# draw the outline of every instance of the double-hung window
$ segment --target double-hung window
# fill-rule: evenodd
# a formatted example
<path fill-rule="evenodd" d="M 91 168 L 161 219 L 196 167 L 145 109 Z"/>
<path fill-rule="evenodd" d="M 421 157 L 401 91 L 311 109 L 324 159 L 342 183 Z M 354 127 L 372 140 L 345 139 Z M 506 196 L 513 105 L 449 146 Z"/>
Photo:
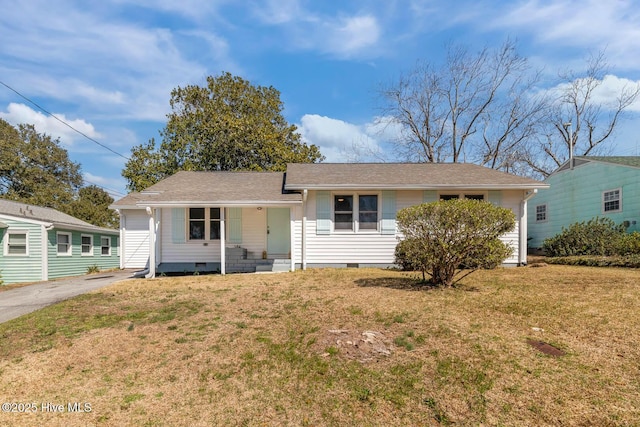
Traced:
<path fill-rule="evenodd" d="M 188 213 L 188 236 L 189 240 L 220 240 L 221 214 L 220 208 L 189 208 Z"/>
<path fill-rule="evenodd" d="M 93 254 L 93 236 L 91 235 L 82 235 L 81 238 L 81 255 L 84 256 L 92 256 Z"/>
<path fill-rule="evenodd" d="M 105 236 L 101 237 L 101 255 L 104 256 L 110 256 L 111 254 L 111 238 L 109 237 L 103 237 Z"/>
<path fill-rule="evenodd" d="M 72 238 L 71 233 L 67 233 L 59 232 L 57 235 L 57 256 L 72 256 Z"/>
<path fill-rule="evenodd" d="M 621 189 L 612 190 L 604 191 L 602 196 L 603 204 L 603 213 L 614 212 L 618 212 L 622 210 L 622 198 Z"/>
<path fill-rule="evenodd" d="M 362 194 L 364 195 L 344 194 L 334 195 L 334 229 L 338 231 L 346 231 L 377 230 L 379 221 L 378 212 L 378 195 Z"/>
<path fill-rule="evenodd" d="M 358 225 L 360 230 L 377 230 L 378 218 L 378 195 L 362 195 L 358 197 L 359 203 L 359 208 L 358 217 L 359 221 Z"/>
<path fill-rule="evenodd" d="M 543 222 L 547 220 L 547 206 L 546 204 L 542 204 L 540 205 L 536 205 L 535 210 L 536 208 L 536 222 Z"/>
<path fill-rule="evenodd" d="M 13 230 L 11 231 L 7 231 L 6 238 L 5 250 L 4 252 L 6 256 L 25 256 L 29 254 L 28 247 L 28 231 L 23 231 Z"/>

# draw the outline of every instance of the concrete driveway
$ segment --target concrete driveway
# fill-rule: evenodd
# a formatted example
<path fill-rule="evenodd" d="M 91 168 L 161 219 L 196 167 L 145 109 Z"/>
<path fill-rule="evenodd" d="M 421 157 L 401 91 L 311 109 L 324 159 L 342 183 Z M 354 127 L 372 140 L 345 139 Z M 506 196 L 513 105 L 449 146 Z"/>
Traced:
<path fill-rule="evenodd" d="M 44 307 L 111 284 L 132 277 L 135 270 L 118 270 L 113 271 L 43 282 L 20 287 L 5 291 L 0 291 L 0 323 L 16 318 Z"/>

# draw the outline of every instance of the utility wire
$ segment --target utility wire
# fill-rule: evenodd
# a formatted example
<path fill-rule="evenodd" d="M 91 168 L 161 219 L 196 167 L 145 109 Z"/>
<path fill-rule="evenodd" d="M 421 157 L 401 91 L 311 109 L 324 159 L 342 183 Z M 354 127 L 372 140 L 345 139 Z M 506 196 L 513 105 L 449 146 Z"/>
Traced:
<path fill-rule="evenodd" d="M 71 129 L 89 140 L 111 152 L 127 160 L 131 160 L 128 157 L 115 151 L 109 147 L 101 143 L 85 134 L 59 118 L 36 103 L 8 85 L 0 80 L 0 84 L 4 86 L 15 93 L 19 96 L 38 108 L 39 109 L 53 118 Z"/>

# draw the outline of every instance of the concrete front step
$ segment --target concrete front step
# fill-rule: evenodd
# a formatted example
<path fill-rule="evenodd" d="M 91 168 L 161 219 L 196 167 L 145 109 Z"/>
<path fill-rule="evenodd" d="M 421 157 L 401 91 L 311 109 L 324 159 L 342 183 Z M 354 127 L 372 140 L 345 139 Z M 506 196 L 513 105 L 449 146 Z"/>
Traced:
<path fill-rule="evenodd" d="M 287 259 L 270 259 L 268 260 L 263 260 L 256 265 L 256 272 L 285 272 L 290 271 L 291 265 L 291 260 Z"/>

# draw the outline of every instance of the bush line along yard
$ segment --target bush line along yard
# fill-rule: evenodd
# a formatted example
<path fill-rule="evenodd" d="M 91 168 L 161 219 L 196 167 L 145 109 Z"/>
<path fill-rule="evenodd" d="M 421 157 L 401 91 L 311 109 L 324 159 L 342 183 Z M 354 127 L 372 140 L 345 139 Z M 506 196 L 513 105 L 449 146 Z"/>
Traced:
<path fill-rule="evenodd" d="M 0 413 L 0 425 L 158 425 L 359 425 L 368 426 L 445 425 L 584 425 L 609 426 L 640 424 L 640 313 L 640 271 L 550 265 L 476 272 L 451 289 L 422 287 L 416 274 L 374 269 L 323 269 L 273 275 L 196 276 L 147 280 L 128 280 L 0 325 L 0 397 L 3 402 L 90 403 L 91 413 Z M 542 341 L 566 353 L 561 357 L 548 356 L 527 343 Z"/>

